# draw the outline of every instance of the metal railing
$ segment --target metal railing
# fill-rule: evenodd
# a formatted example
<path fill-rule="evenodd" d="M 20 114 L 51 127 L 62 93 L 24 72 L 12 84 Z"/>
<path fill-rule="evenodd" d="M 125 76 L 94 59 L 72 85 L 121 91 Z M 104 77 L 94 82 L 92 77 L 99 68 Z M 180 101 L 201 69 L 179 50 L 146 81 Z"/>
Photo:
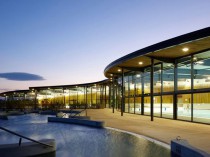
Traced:
<path fill-rule="evenodd" d="M 21 146 L 22 138 L 26 139 L 33 142 L 40 144 L 44 146 L 50 147 L 54 147 L 52 145 L 46 144 L 35 140 L 24 136 L 14 132 L 5 128 L 1 127 L 0 128 L 0 129 L 12 134 L 20 137 L 19 142 L 19 146 Z"/>
<path fill-rule="evenodd" d="M 81 112 L 86 111 L 86 109 L 82 109 L 84 110 L 79 111 L 72 116 L 70 117 L 72 118 L 77 117 L 75 116 L 80 115 L 80 113 L 83 113 Z"/>

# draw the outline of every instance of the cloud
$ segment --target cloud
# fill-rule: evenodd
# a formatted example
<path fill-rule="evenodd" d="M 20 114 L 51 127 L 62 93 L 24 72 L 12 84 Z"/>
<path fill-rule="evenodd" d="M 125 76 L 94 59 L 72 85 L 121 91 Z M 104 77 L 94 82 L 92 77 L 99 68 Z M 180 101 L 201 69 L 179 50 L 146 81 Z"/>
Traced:
<path fill-rule="evenodd" d="M 8 80 L 19 81 L 36 81 L 45 80 L 43 77 L 35 74 L 26 73 L 22 72 L 12 72 L 8 73 L 0 73 L 0 78 L 4 78 Z"/>

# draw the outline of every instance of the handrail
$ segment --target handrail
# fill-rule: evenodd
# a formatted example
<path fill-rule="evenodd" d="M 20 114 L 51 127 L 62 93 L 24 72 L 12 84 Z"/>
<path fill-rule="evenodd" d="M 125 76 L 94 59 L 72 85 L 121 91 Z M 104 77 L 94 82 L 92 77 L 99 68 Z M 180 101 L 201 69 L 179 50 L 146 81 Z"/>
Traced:
<path fill-rule="evenodd" d="M 12 134 L 20 137 L 28 140 L 42 145 L 49 147 L 54 147 L 52 145 L 46 144 L 32 139 L 19 134 L 14 132 L 2 127 L 0 127 L 1 130 L 3 130 Z M 19 144 L 20 146 L 21 140 L 20 138 Z"/>
<path fill-rule="evenodd" d="M 62 116 L 62 118 L 68 114 L 66 113 L 65 112 Z"/>
<path fill-rule="evenodd" d="M 70 118 L 77 117 L 75 116 L 81 113 L 87 109 L 84 109 L 82 110 L 79 112 L 74 114 L 76 115 L 70 116 L 72 117 Z"/>

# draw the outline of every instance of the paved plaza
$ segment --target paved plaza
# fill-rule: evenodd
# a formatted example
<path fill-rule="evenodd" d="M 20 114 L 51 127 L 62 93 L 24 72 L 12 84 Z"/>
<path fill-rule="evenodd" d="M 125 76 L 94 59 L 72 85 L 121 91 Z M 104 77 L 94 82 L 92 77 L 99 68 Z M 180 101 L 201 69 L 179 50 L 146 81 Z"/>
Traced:
<path fill-rule="evenodd" d="M 154 121 L 150 121 L 150 116 L 145 116 L 125 113 L 124 112 L 122 117 L 120 111 L 114 111 L 116 112 L 112 113 L 112 109 L 88 109 L 87 111 L 87 115 L 91 117 L 92 120 L 100 120 L 105 122 L 105 126 L 119 129 L 135 133 L 142 135 L 159 140 L 160 141 L 165 143 L 170 144 L 171 139 L 175 139 L 179 135 L 182 139 L 186 139 L 191 145 L 209 153 L 210 153 L 210 125 L 194 123 L 175 120 L 166 119 L 162 118 L 158 118 L 154 117 Z"/>

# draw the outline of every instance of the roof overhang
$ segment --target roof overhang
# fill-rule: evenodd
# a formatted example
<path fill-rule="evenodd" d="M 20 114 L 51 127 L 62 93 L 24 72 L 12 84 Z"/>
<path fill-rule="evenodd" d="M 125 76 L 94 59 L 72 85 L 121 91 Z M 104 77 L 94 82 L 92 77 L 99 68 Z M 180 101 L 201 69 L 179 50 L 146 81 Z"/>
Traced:
<path fill-rule="evenodd" d="M 175 59 L 176 59 L 203 51 L 210 50 L 210 27 L 206 27 L 208 28 L 203 29 L 183 35 L 164 41 L 145 48 L 139 50 L 129 54 L 116 60 L 107 66 L 104 71 L 104 75 L 108 78 L 113 77 L 113 75 L 120 75 L 121 71 L 118 70 L 124 68 L 124 72 L 132 71 L 132 68 L 135 72 L 139 69 L 140 72 L 143 68 L 150 66 L 151 64 L 151 58 L 155 59 L 154 60 L 154 64 L 161 62 L 172 63 L 174 63 Z M 186 51 L 183 51 L 183 48 L 187 48 L 190 50 Z M 140 61 L 143 64 L 139 64 Z"/>
<path fill-rule="evenodd" d="M 56 89 L 65 89 L 63 90 L 67 89 L 81 87 L 87 87 L 91 86 L 100 85 L 108 83 L 108 81 L 110 80 L 106 79 L 101 81 L 88 83 L 81 84 L 65 85 L 48 86 L 43 86 L 33 87 L 29 87 L 30 90 L 41 90 Z"/>

